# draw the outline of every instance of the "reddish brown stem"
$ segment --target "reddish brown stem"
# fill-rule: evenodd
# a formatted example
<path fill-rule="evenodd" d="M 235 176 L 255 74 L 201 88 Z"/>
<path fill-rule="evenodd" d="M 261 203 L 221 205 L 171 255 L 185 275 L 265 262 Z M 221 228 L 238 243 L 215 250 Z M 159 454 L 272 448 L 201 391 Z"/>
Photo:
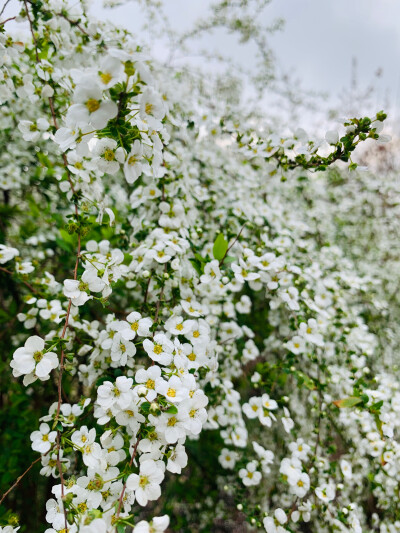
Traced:
<path fill-rule="evenodd" d="M 126 487 L 126 482 L 125 482 L 122 489 L 118 504 L 118 507 L 116 515 L 116 520 L 118 519 L 121 511 L 123 499 L 125 493 Z M 137 448 L 140 441 L 140 438 L 138 438 L 132 452 L 131 458 L 129 464 L 129 468 L 131 468 L 132 464 L 137 452 Z"/>

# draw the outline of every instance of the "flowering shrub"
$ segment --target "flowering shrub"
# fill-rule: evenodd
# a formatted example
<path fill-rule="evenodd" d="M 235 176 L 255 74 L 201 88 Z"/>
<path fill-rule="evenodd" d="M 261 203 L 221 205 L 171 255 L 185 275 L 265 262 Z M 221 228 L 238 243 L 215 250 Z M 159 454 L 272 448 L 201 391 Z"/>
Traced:
<path fill-rule="evenodd" d="M 151 60 L 127 32 L 88 18 L 84 2 L 23 0 L 17 20 L 28 29 L 23 38 L 7 31 L 6 21 L 1 22 L 1 83 L 2 189 L 0 254 L 2 346 L 3 448 L 8 456 L 1 470 L 2 502 L 10 501 L 10 512 L 2 509 L 3 531 L 35 531 L 80 533 L 189 531 L 264 530 L 270 533 L 290 531 L 400 531 L 397 501 L 400 447 L 394 438 L 400 424 L 400 386 L 392 375 L 386 346 L 391 334 L 379 318 L 390 303 L 347 236 L 342 236 L 335 217 L 336 203 L 363 206 L 357 185 L 363 175 L 328 169 L 337 160 L 356 170 L 351 154 L 365 139 L 386 141 L 381 132 L 385 115 L 345 120 L 339 132 L 329 130 L 323 143 L 299 129 L 288 139 L 267 130 L 259 119 L 227 101 L 216 102 L 198 93 L 193 78 L 179 76 Z M 353 212 L 340 205 L 346 228 Z M 341 185 L 349 181 L 353 199 Z M 25 512 L 35 487 L 32 510 Z M 363 239 L 374 239 L 363 227 Z"/>

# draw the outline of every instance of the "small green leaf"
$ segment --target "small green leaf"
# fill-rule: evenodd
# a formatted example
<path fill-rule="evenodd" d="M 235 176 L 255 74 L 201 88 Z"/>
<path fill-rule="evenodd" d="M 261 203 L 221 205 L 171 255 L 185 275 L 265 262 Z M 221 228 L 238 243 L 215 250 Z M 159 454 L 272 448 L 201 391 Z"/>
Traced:
<path fill-rule="evenodd" d="M 150 409 L 150 404 L 149 402 L 145 402 L 141 405 L 141 409 L 144 413 L 148 413 Z"/>
<path fill-rule="evenodd" d="M 221 232 L 217 237 L 214 243 L 213 248 L 213 254 L 214 258 L 220 261 L 222 260 L 224 256 L 228 249 L 228 243 L 225 239 L 224 235 Z"/>
<path fill-rule="evenodd" d="M 333 404 L 339 408 L 347 408 L 352 407 L 360 403 L 362 403 L 362 399 L 359 397 L 349 397 L 344 399 L 338 400 L 333 402 Z"/>
<path fill-rule="evenodd" d="M 196 271 L 199 275 L 202 275 L 203 273 L 202 263 L 199 263 L 196 259 L 192 258 L 189 258 L 189 260 L 192 264 Z"/>
<path fill-rule="evenodd" d="M 178 413 L 178 410 L 176 406 L 174 405 L 172 405 L 168 407 L 169 408 L 165 410 L 165 412 L 170 414 L 174 414 Z"/>

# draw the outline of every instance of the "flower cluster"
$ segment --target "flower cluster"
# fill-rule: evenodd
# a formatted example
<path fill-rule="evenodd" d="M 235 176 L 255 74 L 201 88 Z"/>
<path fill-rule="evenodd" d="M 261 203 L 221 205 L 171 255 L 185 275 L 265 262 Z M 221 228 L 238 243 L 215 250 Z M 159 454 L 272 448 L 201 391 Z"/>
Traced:
<path fill-rule="evenodd" d="M 31 405 L 31 449 L 40 455 L 40 475 L 54 482 L 45 506 L 46 533 L 122 533 L 129 525 L 135 533 L 173 531 L 209 531 L 229 515 L 267 533 L 297 531 L 400 532 L 396 495 L 399 472 L 400 384 L 390 373 L 389 348 L 393 349 L 397 324 L 386 328 L 379 322 L 382 310 L 392 309 L 388 291 L 378 286 L 356 249 L 350 253 L 336 225 L 336 206 L 331 197 L 336 169 L 319 175 L 336 161 L 349 162 L 357 145 L 367 139 L 379 140 L 385 114 L 345 121 L 338 131 L 318 140 L 297 129 L 288 139 L 266 130 L 261 119 L 223 100 L 219 109 L 196 86 L 196 76 L 183 76 L 155 63 L 128 33 L 90 18 L 85 2 L 23 1 L 16 21 L 27 30 L 23 38 L 11 31 L 0 33 L 1 60 L 0 95 L 2 106 L 1 133 L 8 147 L 0 157 L 6 176 L 0 180 L 6 221 L 1 223 L 0 272 L 7 312 L 0 319 L 7 324 L 7 379 Z M 18 530 L 10 517 L 5 533 Z M 365 205 L 355 190 L 354 204 Z"/>

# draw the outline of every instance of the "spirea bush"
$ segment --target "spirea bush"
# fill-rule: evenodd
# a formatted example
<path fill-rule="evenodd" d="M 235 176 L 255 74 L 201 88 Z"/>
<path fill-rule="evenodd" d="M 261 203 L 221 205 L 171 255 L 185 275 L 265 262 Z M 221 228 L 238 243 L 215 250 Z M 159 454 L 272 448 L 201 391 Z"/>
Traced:
<path fill-rule="evenodd" d="M 8 20 L 1 13 L 0 133 L 1 137 L 0 310 L 1 334 L 1 532 L 160 533 L 164 531 L 371 532 L 400 532 L 399 475 L 400 382 L 392 374 L 397 326 L 392 293 L 396 303 L 396 253 L 387 264 L 387 254 L 395 250 L 396 226 L 388 229 L 391 239 L 382 238 L 398 210 L 398 186 L 377 187 L 378 178 L 357 171 L 351 155 L 359 143 L 388 140 L 381 132 L 386 115 L 345 119 L 338 130 L 328 132 L 322 141 L 295 127 L 289 138 L 267 128 L 261 116 L 227 97 L 225 91 L 200 90 L 207 81 L 155 63 L 130 34 L 107 23 L 98 23 L 86 14 L 86 3 L 63 0 L 22 0 L 16 19 L 22 30 L 8 30 Z M 370 220 L 386 209 L 377 227 Z"/>

